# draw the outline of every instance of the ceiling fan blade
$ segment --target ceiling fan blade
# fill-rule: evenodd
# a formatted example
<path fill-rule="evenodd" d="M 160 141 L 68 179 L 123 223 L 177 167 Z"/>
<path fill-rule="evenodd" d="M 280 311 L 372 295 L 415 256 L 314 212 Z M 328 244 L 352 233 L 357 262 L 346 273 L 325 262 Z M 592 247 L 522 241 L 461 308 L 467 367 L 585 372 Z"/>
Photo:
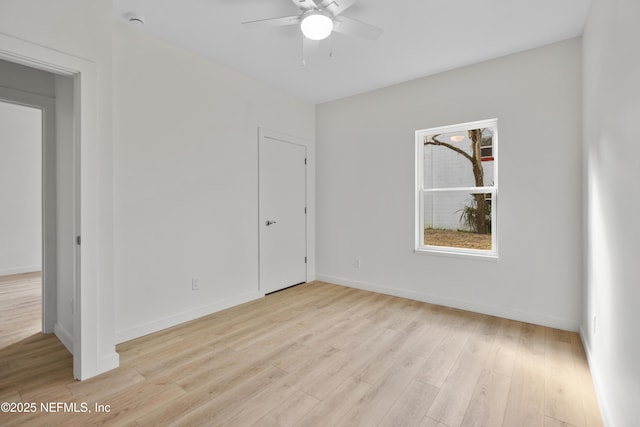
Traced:
<path fill-rule="evenodd" d="M 313 0 L 291 0 L 296 6 L 297 7 L 305 11 L 316 9 L 320 7 L 318 3 L 320 3 Z"/>
<path fill-rule="evenodd" d="M 334 16 L 336 16 L 355 4 L 357 0 L 322 0 L 320 6 L 324 9 L 328 11 Z"/>
<path fill-rule="evenodd" d="M 338 16 L 334 18 L 334 31 L 348 35 L 354 36 L 371 40 L 376 40 L 383 33 L 382 29 L 366 23 L 350 18 L 343 16 Z"/>
<path fill-rule="evenodd" d="M 300 18 L 297 14 L 292 16 L 281 17 L 275 18 L 271 18 L 259 20 L 243 22 L 242 24 L 248 28 L 255 28 L 276 27 L 281 26 L 296 25 L 300 23 Z"/>

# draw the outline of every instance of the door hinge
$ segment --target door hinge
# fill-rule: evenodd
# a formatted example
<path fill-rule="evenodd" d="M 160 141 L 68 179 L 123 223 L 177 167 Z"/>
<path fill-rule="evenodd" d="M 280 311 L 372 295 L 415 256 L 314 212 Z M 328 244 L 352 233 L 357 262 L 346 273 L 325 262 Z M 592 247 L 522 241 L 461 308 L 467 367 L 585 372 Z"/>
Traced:
<path fill-rule="evenodd" d="M 304 208 L 304 213 L 307 214 L 307 207 Z"/>
<path fill-rule="evenodd" d="M 81 245 L 81 236 L 77 235 L 79 236 L 76 236 L 76 243 L 77 245 Z"/>
<path fill-rule="evenodd" d="M 304 159 L 304 163 L 306 166 L 307 162 L 307 158 Z"/>
<path fill-rule="evenodd" d="M 305 255 L 304 261 L 306 265 L 307 262 L 307 257 Z"/>

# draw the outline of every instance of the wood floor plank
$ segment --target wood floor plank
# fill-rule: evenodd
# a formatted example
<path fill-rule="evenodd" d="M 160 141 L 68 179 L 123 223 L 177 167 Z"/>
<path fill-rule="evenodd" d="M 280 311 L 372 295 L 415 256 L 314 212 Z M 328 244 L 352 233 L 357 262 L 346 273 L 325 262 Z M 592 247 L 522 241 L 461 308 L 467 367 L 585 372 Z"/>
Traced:
<path fill-rule="evenodd" d="M 257 427 L 290 427 L 292 426 L 319 404 L 319 400 L 302 391 L 297 391 L 292 395 L 261 418 L 251 425 Z"/>
<path fill-rule="evenodd" d="M 458 359 L 441 387 L 435 400 L 427 413 L 429 417 L 451 426 L 459 426 L 462 422 L 481 375 L 492 345 L 494 337 L 497 333 L 497 324 L 495 318 L 481 318 L 478 323 L 475 332 L 467 342 Z"/>
<path fill-rule="evenodd" d="M 94 412 L 84 421 L 85 425 L 106 424 L 122 425 L 134 423 L 142 414 L 152 413 L 167 404 L 187 394 L 185 391 L 174 383 L 152 382 L 146 382 L 141 384 L 137 384 L 113 396 L 106 401 L 99 401 L 94 403 L 104 404 L 108 404 L 111 412 L 105 413 Z M 62 426 L 66 422 L 63 419 Z"/>
<path fill-rule="evenodd" d="M 394 405 L 400 396 L 413 380 L 417 371 L 425 361 L 418 356 L 408 353 L 406 353 L 388 370 L 384 378 L 372 386 L 370 390 L 353 406 L 349 412 L 337 422 L 336 426 L 361 426 L 366 427 L 379 424 L 378 423 Z"/>
<path fill-rule="evenodd" d="M 413 380 L 378 424 L 380 426 L 407 427 L 420 426 L 428 411 L 436 397 L 439 390 L 437 387 L 415 380 Z"/>
<path fill-rule="evenodd" d="M 511 382 L 511 377 L 484 369 L 479 379 L 461 425 L 465 427 L 484 427 L 502 426 L 503 424 L 508 394 Z"/>
<path fill-rule="evenodd" d="M 438 421 L 428 417 L 425 417 L 422 421 L 420 425 L 420 427 L 450 427 Z"/>
<path fill-rule="evenodd" d="M 300 358 L 300 363 L 294 363 L 290 364 L 286 367 L 281 367 L 294 376 L 289 383 L 298 388 L 319 399 L 327 396 L 318 391 L 329 390 L 329 386 L 336 384 L 335 377 L 347 357 L 345 353 L 332 347 L 331 347 L 321 352 L 318 348 L 315 353 L 307 358 Z"/>
<path fill-rule="evenodd" d="M 232 389 L 237 386 L 251 380 L 256 376 L 268 370 L 272 367 L 267 356 L 254 355 L 243 360 L 237 353 L 230 353 L 210 367 L 199 366 L 201 367 L 191 369 L 187 368 L 182 375 L 174 380 L 179 385 L 189 393 L 197 391 L 206 391 L 213 396 L 223 394 L 228 390 Z M 293 347 L 284 347 L 279 351 L 286 351 Z"/>
<path fill-rule="evenodd" d="M 397 331 L 392 339 L 386 347 L 379 350 L 375 354 L 364 369 L 357 374 L 357 377 L 370 384 L 374 384 L 380 380 L 401 355 L 407 352 L 413 343 L 427 328 L 426 324 L 414 320 L 402 329 Z"/>
<path fill-rule="evenodd" d="M 104 400 L 109 396 L 117 394 L 145 381 L 145 377 L 140 374 L 137 370 L 130 368 L 125 368 L 113 373 L 105 374 L 99 376 L 82 382 L 75 381 L 66 385 L 67 390 L 75 397 L 87 400 L 98 401 Z"/>
<path fill-rule="evenodd" d="M 195 391 L 184 395 L 172 400 L 154 411 L 142 414 L 137 418 L 135 422 L 137 426 L 158 426 L 179 425 L 178 420 L 195 409 L 201 407 L 211 401 L 211 396 L 206 391 Z"/>
<path fill-rule="evenodd" d="M 225 426 L 229 425 L 248 426 L 255 423 L 275 408 L 285 406 L 298 389 L 295 384 L 297 377 L 290 374 L 261 388 L 259 392 L 249 399 L 238 399 L 240 403 L 235 415 L 231 417 L 217 417 L 213 419 L 215 425 L 217 419 L 225 420 L 220 425 Z M 225 411 L 229 411 L 229 407 L 225 407 Z M 297 418 L 305 414 L 297 414 Z"/>
<path fill-rule="evenodd" d="M 531 426 L 531 427 L 544 425 L 545 373 L 544 346 L 544 327 L 538 326 L 523 323 L 518 348 L 518 352 L 508 396 L 504 422 L 504 426 L 516 425 L 524 427 Z"/>
<path fill-rule="evenodd" d="M 578 383 L 578 387 L 581 393 L 582 402 L 582 406 L 585 413 L 585 425 L 588 427 L 603 427 L 602 418 L 594 386 L 589 368 L 586 354 L 579 335 L 574 333 L 571 338 L 572 350 Z"/>
<path fill-rule="evenodd" d="M 556 425 L 601 426 L 602 422 L 582 343 L 577 334 L 320 282 L 315 282 L 274 293 L 260 299 L 118 345 L 121 367 L 84 382 L 73 381 L 71 356 L 56 337 L 23 329 L 13 320 L 11 328 L 0 322 L 5 344 L 0 345 L 0 400 L 16 402 L 60 402 L 64 404 L 110 405 L 110 411 L 79 414 L 66 412 L 19 414 L 0 413 L 0 426 L 58 426 L 92 425 L 145 426 L 179 425 L 332 426 L 340 425 L 457 427 L 461 425 L 532 426 Z M 29 309 L 33 317 L 24 324 L 39 324 L 38 295 L 21 286 L 25 282 L 38 289 L 39 276 L 0 277 L 0 319 L 24 319 L 22 310 Z"/>
<path fill-rule="evenodd" d="M 437 387 L 441 387 L 444 383 L 471 335 L 477 326 L 476 320 L 480 317 L 472 313 L 462 313 L 449 314 L 452 320 L 452 324 L 445 336 L 438 346 L 429 356 L 426 363 L 417 375 L 418 380 L 431 384 Z"/>
<path fill-rule="evenodd" d="M 444 312 L 445 310 L 438 308 L 432 309 L 429 306 L 429 310 L 425 310 L 419 318 L 427 325 L 427 329 L 423 335 L 412 346 L 409 351 L 424 358 L 429 358 L 448 334 L 452 326 L 450 319 Z"/>
<path fill-rule="evenodd" d="M 266 370 L 254 375 L 251 381 L 246 381 L 226 393 L 222 393 L 198 407 L 190 411 L 177 419 L 177 424 L 186 425 L 199 425 L 218 426 L 241 425 L 238 420 L 244 417 L 249 425 L 268 413 L 269 409 L 273 409 L 273 406 L 269 408 L 258 403 L 264 403 L 263 399 L 275 397 L 278 405 L 295 391 L 287 383 L 287 377 L 291 375 L 279 368 L 271 367 Z"/>
<path fill-rule="evenodd" d="M 547 416 L 546 418 L 545 416 L 545 422 L 544 427 L 576 427 L 578 426 L 561 421 L 555 419 Z"/>
<path fill-rule="evenodd" d="M 582 427 L 586 422 L 582 405 L 582 392 L 580 388 L 581 383 L 577 379 L 569 333 L 566 333 L 547 329 L 545 343 L 545 415 L 553 419 Z"/>
<path fill-rule="evenodd" d="M 25 390 L 21 390 L 20 394 L 22 401 L 35 402 L 47 402 L 51 401 L 60 402 L 72 399 L 74 396 L 70 391 L 67 384 L 68 380 L 66 376 L 59 376 L 57 379 L 43 385 Z"/>
<path fill-rule="evenodd" d="M 294 426 L 301 427 L 316 427 L 335 426 L 342 417 L 349 411 L 370 391 L 372 386 L 364 382 L 352 377 L 347 377 L 347 379 L 335 389 L 334 393 L 320 403 L 298 421 Z"/>
<path fill-rule="evenodd" d="M 42 291 L 41 272 L 34 272 L 14 275 L 0 276 L 0 349 L 3 349 L 24 339 L 42 331 L 42 301 L 41 297 Z"/>
<path fill-rule="evenodd" d="M 486 363 L 485 368 L 490 370 L 495 373 L 508 376 L 512 376 L 515 365 L 518 343 L 520 338 L 521 324 L 515 321 L 506 319 L 501 319 L 501 325 Z"/>
<path fill-rule="evenodd" d="M 347 360 L 341 368 L 341 372 L 348 375 L 357 377 L 376 356 L 379 349 L 387 348 L 396 336 L 396 332 L 385 329 L 380 330 L 376 329 L 377 335 L 372 335 L 367 342 L 360 344 L 356 342 L 356 345 L 342 349 L 348 356 Z"/>
<path fill-rule="evenodd" d="M 335 390 L 349 378 L 354 378 L 340 372 L 339 368 L 337 369 L 332 369 L 325 372 L 326 376 L 320 381 L 314 384 L 308 384 L 303 388 L 306 393 L 320 400 L 325 401 L 331 397 L 335 392 Z"/>

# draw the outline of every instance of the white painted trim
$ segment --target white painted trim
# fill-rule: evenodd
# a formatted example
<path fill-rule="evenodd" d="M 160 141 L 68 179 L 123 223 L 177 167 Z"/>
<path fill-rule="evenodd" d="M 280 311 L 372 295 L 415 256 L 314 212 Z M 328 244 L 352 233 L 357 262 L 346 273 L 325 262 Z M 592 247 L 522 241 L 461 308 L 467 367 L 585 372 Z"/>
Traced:
<path fill-rule="evenodd" d="M 153 333 L 193 320 L 242 304 L 248 302 L 264 297 L 264 295 L 258 292 L 252 292 L 224 300 L 217 303 L 211 304 L 170 316 L 122 330 L 116 332 L 116 343 L 120 343 Z"/>
<path fill-rule="evenodd" d="M 574 332 L 578 331 L 578 326 L 573 320 L 559 318 L 539 313 L 528 312 L 519 310 L 502 309 L 484 304 L 479 304 L 467 301 L 450 298 L 445 298 L 425 293 L 389 287 L 384 285 L 367 282 L 355 281 L 348 279 L 333 276 L 318 274 L 317 280 L 353 288 L 430 303 L 498 317 L 560 329 Z"/>
<path fill-rule="evenodd" d="M 115 369 L 119 367 L 119 355 L 115 350 L 106 355 L 102 356 L 98 358 L 97 365 L 102 372 L 106 372 Z"/>
<path fill-rule="evenodd" d="M 416 132 L 433 134 L 440 133 L 451 133 L 461 131 L 465 131 L 471 129 L 477 129 L 487 127 L 497 127 L 497 121 L 496 117 L 491 119 L 487 119 L 476 121 L 469 122 L 450 125 L 440 126 L 436 126 L 424 129 L 417 130 Z"/>
<path fill-rule="evenodd" d="M 24 266 L 22 267 L 17 267 L 9 269 L 1 270 L 0 271 L 0 276 L 4 276 L 20 274 L 38 272 L 42 270 L 42 266 Z"/>
<path fill-rule="evenodd" d="M 73 353 L 73 339 L 72 334 L 67 331 L 63 326 L 56 322 L 53 331 L 56 336 L 63 344 L 72 355 Z"/>
<path fill-rule="evenodd" d="M 473 122 L 415 130 L 415 137 L 415 212 L 415 240 L 414 253 L 419 254 L 444 254 L 448 256 L 498 259 L 498 200 L 498 141 L 499 137 L 498 124 L 498 118 L 492 118 Z M 477 187 L 424 188 L 424 135 L 430 135 L 463 131 L 487 127 L 494 128 L 493 144 L 492 142 L 494 162 L 494 177 L 493 184 L 489 186 Z M 491 213 L 492 225 L 492 231 L 491 235 L 492 245 L 492 250 L 483 250 L 452 247 L 425 245 L 423 236 L 424 230 L 424 194 L 440 192 L 453 192 L 492 193 L 492 209 Z"/>
<path fill-rule="evenodd" d="M 439 256 L 443 256 L 457 258 L 464 258 L 476 260 L 497 262 L 499 258 L 497 254 L 487 254 L 482 250 L 466 249 L 462 251 L 456 251 L 456 248 L 441 246 L 422 245 L 422 247 L 414 249 L 414 253 L 420 255 Z"/>
<path fill-rule="evenodd" d="M 605 427 L 614 426 L 613 419 L 607 405 L 602 385 L 603 383 L 595 362 L 583 328 L 581 324 L 579 333 L 587 357 L 588 365 L 590 370 L 594 385 L 596 396 L 599 404 L 601 415 L 603 419 L 603 423 Z"/>

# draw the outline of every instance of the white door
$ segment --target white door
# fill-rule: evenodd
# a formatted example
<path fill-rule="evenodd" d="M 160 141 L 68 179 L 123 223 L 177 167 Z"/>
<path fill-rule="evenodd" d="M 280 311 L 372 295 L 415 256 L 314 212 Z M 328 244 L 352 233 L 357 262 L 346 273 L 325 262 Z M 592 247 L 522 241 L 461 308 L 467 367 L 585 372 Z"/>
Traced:
<path fill-rule="evenodd" d="M 295 138 L 284 136 L 271 131 L 260 129 L 259 142 L 259 198 L 260 256 L 259 263 L 261 292 L 266 294 L 300 283 L 306 282 L 306 147 L 296 142 Z"/>

